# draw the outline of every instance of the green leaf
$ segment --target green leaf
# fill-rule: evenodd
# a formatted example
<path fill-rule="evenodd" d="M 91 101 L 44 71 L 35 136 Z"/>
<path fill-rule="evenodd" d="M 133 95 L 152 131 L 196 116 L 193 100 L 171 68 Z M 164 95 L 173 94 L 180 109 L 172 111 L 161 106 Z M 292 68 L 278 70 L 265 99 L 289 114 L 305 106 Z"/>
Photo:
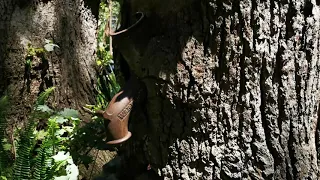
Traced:
<path fill-rule="evenodd" d="M 63 123 L 68 121 L 68 119 L 65 119 L 65 118 L 61 116 L 57 116 L 56 121 L 57 123 L 62 124 L 63 124 Z"/>
<path fill-rule="evenodd" d="M 12 147 L 12 145 L 8 143 L 4 144 L 3 145 L 3 149 L 6 151 L 10 151 Z"/>
<path fill-rule="evenodd" d="M 67 174 L 69 178 L 69 180 L 77 180 L 78 174 L 79 176 L 79 171 L 77 166 L 72 162 L 71 164 L 70 162 L 69 166 L 68 164 L 66 168 Z"/>
<path fill-rule="evenodd" d="M 45 139 L 45 138 L 48 133 L 48 132 L 43 131 L 45 130 L 41 130 L 37 132 L 36 140 L 37 138 L 37 140 L 41 140 Z"/>
<path fill-rule="evenodd" d="M 69 157 L 70 159 L 70 155 L 69 152 L 65 153 L 64 151 L 60 151 L 55 155 L 51 157 L 53 158 L 55 162 L 64 161 L 66 161 Z"/>
<path fill-rule="evenodd" d="M 45 90 L 45 91 L 41 93 L 37 100 L 36 106 L 37 104 L 37 106 L 41 105 L 44 105 L 45 102 L 51 93 L 54 91 L 55 87 L 51 87 Z"/>
<path fill-rule="evenodd" d="M 38 105 L 36 108 L 37 111 L 45 112 L 50 113 L 54 111 L 47 106 L 48 105 Z"/>
<path fill-rule="evenodd" d="M 76 117 L 77 119 L 79 117 L 78 113 L 79 112 L 73 109 L 65 108 L 63 111 L 59 112 L 59 116 L 60 115 L 66 118 Z"/>
<path fill-rule="evenodd" d="M 101 60 L 97 60 L 96 63 L 98 66 L 101 66 L 102 63 Z"/>
<path fill-rule="evenodd" d="M 49 52 L 50 52 L 54 51 L 54 47 L 60 48 L 59 47 L 59 46 L 55 44 L 51 43 L 44 45 L 45 50 Z"/>
<path fill-rule="evenodd" d="M 63 129 L 60 129 L 56 131 L 55 136 L 59 136 L 59 137 L 65 133 L 67 131 Z"/>
<path fill-rule="evenodd" d="M 67 176 L 61 176 L 57 177 L 54 177 L 54 180 L 69 180 L 69 177 Z"/>
<path fill-rule="evenodd" d="M 64 126 L 63 129 L 70 133 L 74 130 L 74 127 L 68 126 Z"/>

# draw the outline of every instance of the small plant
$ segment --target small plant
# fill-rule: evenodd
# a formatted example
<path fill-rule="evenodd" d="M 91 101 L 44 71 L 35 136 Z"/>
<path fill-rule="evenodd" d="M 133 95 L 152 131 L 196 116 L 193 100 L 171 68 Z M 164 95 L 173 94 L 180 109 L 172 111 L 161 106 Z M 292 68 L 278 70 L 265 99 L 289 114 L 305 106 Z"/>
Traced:
<path fill-rule="evenodd" d="M 70 148 L 70 144 L 76 134 L 80 121 L 78 117 L 78 112 L 75 110 L 66 108 L 61 111 L 56 111 L 45 105 L 45 101 L 54 90 L 54 86 L 41 93 L 34 107 L 34 109 L 30 116 L 26 127 L 20 130 L 15 140 L 18 147 L 16 151 L 17 157 L 13 162 L 12 167 L 5 166 L 1 164 L 0 169 L 2 179 L 33 179 L 37 180 L 56 179 L 77 179 L 79 172 L 77 167 L 73 162 L 73 158 L 69 155 Z M 5 150 L 9 149 L 9 146 L 4 146 L 9 143 L 2 143 L 3 151 L 0 151 L 1 161 L 3 156 L 6 156 Z M 9 168 L 13 171 L 8 171 Z"/>
<path fill-rule="evenodd" d="M 45 60 L 44 55 L 45 50 L 42 48 L 35 48 L 30 44 L 28 44 L 27 48 L 27 52 L 25 64 L 27 68 L 31 68 L 32 66 L 32 62 L 35 56 L 37 57 L 41 57 L 42 60 Z"/>
<path fill-rule="evenodd" d="M 4 96 L 0 98 L 0 143 L 1 141 L 0 148 L 0 180 L 5 179 L 5 175 L 11 173 L 12 168 L 8 168 L 8 166 L 12 166 L 11 159 L 11 144 L 9 143 L 7 138 L 5 134 L 7 126 L 6 113 L 8 109 L 9 105 L 9 101 L 7 96 Z"/>
<path fill-rule="evenodd" d="M 104 0 L 100 4 L 99 22 L 98 23 L 99 26 L 98 31 L 98 37 L 97 58 L 96 63 L 98 67 L 98 72 L 97 70 L 98 75 L 97 84 L 96 90 L 97 90 L 96 104 L 93 109 L 105 109 L 112 97 L 119 91 L 120 87 L 116 80 L 115 75 L 113 71 L 114 67 L 114 63 L 112 55 L 112 49 L 111 38 L 105 36 L 105 30 L 107 23 L 111 22 L 111 27 L 108 28 L 114 29 L 118 26 L 116 21 L 119 16 L 120 12 L 120 4 L 116 2 L 110 1 L 108 2 L 112 4 L 106 4 Z M 110 18 L 112 19 L 110 22 Z"/>
<path fill-rule="evenodd" d="M 45 57 L 45 52 L 51 52 L 53 51 L 55 47 L 59 48 L 59 46 L 55 44 L 50 40 L 45 39 L 45 44 L 43 48 L 36 48 L 34 47 L 30 44 L 27 45 L 27 54 L 25 60 L 25 64 L 26 68 L 31 69 L 32 65 L 32 61 L 33 61 L 35 57 L 37 57 L 41 58 L 42 61 L 47 61 Z"/>

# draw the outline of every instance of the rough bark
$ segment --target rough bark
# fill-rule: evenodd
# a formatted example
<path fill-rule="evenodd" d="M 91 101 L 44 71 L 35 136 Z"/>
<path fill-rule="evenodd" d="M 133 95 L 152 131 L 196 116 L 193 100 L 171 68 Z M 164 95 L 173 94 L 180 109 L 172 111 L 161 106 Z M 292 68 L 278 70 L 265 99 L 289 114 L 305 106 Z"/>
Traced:
<path fill-rule="evenodd" d="M 0 97 L 6 91 L 11 100 L 11 110 L 8 117 L 10 128 L 12 124 L 19 124 L 25 121 L 32 108 L 37 97 L 42 91 L 51 86 L 55 86 L 56 88 L 48 103 L 55 108 L 61 108 L 66 107 L 81 110 L 82 105 L 95 103 L 95 91 L 94 87 L 96 79 L 95 62 L 95 55 L 97 44 L 97 17 L 99 5 L 99 0 L 57 0 L 53 1 L 47 0 L 0 0 Z M 31 44 L 34 48 L 42 48 L 45 44 L 45 39 L 53 40 L 60 48 L 55 48 L 54 52 L 48 52 L 45 56 L 47 63 L 42 62 L 40 58 L 32 61 L 30 72 L 26 78 L 26 66 L 27 44 Z M 107 154 L 100 154 L 97 162 L 94 166 L 94 172 L 81 169 L 81 175 L 94 175 L 101 170 L 101 166 L 111 157 Z M 106 160 L 101 162 L 100 159 Z"/>
<path fill-rule="evenodd" d="M 135 29 L 114 38 L 115 50 L 121 54 L 131 71 L 138 75 L 146 86 L 148 93 L 147 103 L 143 106 L 146 112 L 135 113 L 131 119 L 131 130 L 133 136 L 124 151 L 129 160 L 133 160 L 136 165 L 139 159 L 142 166 L 151 163 L 152 169 L 165 179 L 319 179 L 319 130 L 318 121 L 319 99 L 319 32 L 320 8 L 316 1 L 308 1 L 296 0 L 292 1 L 254 0 L 235 1 L 201 0 L 176 1 L 166 0 L 145 1 L 132 0 L 124 2 L 122 27 L 127 27 L 135 21 L 133 13 L 139 11 L 146 13 L 146 18 Z"/>
<path fill-rule="evenodd" d="M 23 120 L 28 112 L 27 108 L 31 106 L 38 94 L 48 87 L 54 86 L 58 87 L 50 104 L 56 107 L 69 107 L 78 108 L 87 103 L 94 103 L 94 90 L 95 72 L 94 67 L 95 61 L 96 35 L 97 21 L 88 7 L 85 7 L 84 1 L 80 0 L 76 1 L 19 1 L 5 0 L 0 2 L 1 24 L 1 57 L 0 61 L 1 65 L 1 78 L 0 95 L 6 90 L 12 97 L 14 118 L 18 120 Z M 55 51 L 51 53 L 46 53 L 47 65 L 37 60 L 33 60 L 29 78 L 25 73 L 26 69 L 25 65 L 28 43 L 37 48 L 42 48 L 45 44 L 45 39 L 53 40 L 60 48 L 55 48 Z"/>

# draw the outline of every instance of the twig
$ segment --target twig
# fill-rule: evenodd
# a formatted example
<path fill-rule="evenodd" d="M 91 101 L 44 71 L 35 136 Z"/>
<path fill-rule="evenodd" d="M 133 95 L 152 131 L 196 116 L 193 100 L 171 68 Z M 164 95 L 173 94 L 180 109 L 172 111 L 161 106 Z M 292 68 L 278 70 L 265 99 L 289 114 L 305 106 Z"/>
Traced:
<path fill-rule="evenodd" d="M 112 0 L 109 0 L 109 24 L 110 32 L 112 32 L 112 29 L 111 31 L 112 27 Z M 113 55 L 112 42 L 112 38 L 110 35 L 109 39 L 109 43 L 110 53 L 112 57 Z"/>
<path fill-rule="evenodd" d="M 84 111 L 85 111 L 89 113 L 94 115 L 103 116 L 104 111 L 100 110 L 98 110 L 94 111 L 89 109 L 90 108 L 82 107 Z"/>

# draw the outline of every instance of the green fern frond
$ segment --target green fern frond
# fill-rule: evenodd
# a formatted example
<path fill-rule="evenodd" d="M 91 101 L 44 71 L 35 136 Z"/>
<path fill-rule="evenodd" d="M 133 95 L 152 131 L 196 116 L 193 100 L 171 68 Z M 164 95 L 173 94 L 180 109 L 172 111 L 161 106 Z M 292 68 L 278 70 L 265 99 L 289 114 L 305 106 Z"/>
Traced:
<path fill-rule="evenodd" d="M 4 96 L 0 98 L 0 114 L 4 113 L 7 109 L 9 104 L 9 101 L 7 96 Z"/>
<path fill-rule="evenodd" d="M 10 155 L 9 151 L 5 150 L 3 141 L 5 137 L 5 134 L 7 126 L 6 113 L 9 106 L 9 101 L 7 96 L 4 96 L 0 98 L 0 175 L 6 175 L 8 170 L 8 166 L 10 165 L 10 160 L 9 155 Z"/>
<path fill-rule="evenodd" d="M 35 167 L 32 179 L 39 180 L 51 179 L 54 176 L 50 173 L 50 169 L 52 162 L 52 155 L 53 149 L 50 142 L 49 141 L 45 141 L 41 146 L 37 156 L 35 160 Z"/>
<path fill-rule="evenodd" d="M 38 100 L 37 98 L 36 106 L 40 105 L 44 105 L 45 102 L 51 93 L 54 91 L 55 87 L 51 87 L 47 89 L 39 95 Z"/>
<path fill-rule="evenodd" d="M 35 145 L 35 137 L 33 133 L 35 129 L 36 125 L 34 118 L 31 118 L 31 119 L 28 124 L 27 127 L 21 136 L 17 152 L 17 158 L 15 162 L 14 167 L 13 179 L 30 179 L 31 175 L 31 159 L 32 151 Z"/>

